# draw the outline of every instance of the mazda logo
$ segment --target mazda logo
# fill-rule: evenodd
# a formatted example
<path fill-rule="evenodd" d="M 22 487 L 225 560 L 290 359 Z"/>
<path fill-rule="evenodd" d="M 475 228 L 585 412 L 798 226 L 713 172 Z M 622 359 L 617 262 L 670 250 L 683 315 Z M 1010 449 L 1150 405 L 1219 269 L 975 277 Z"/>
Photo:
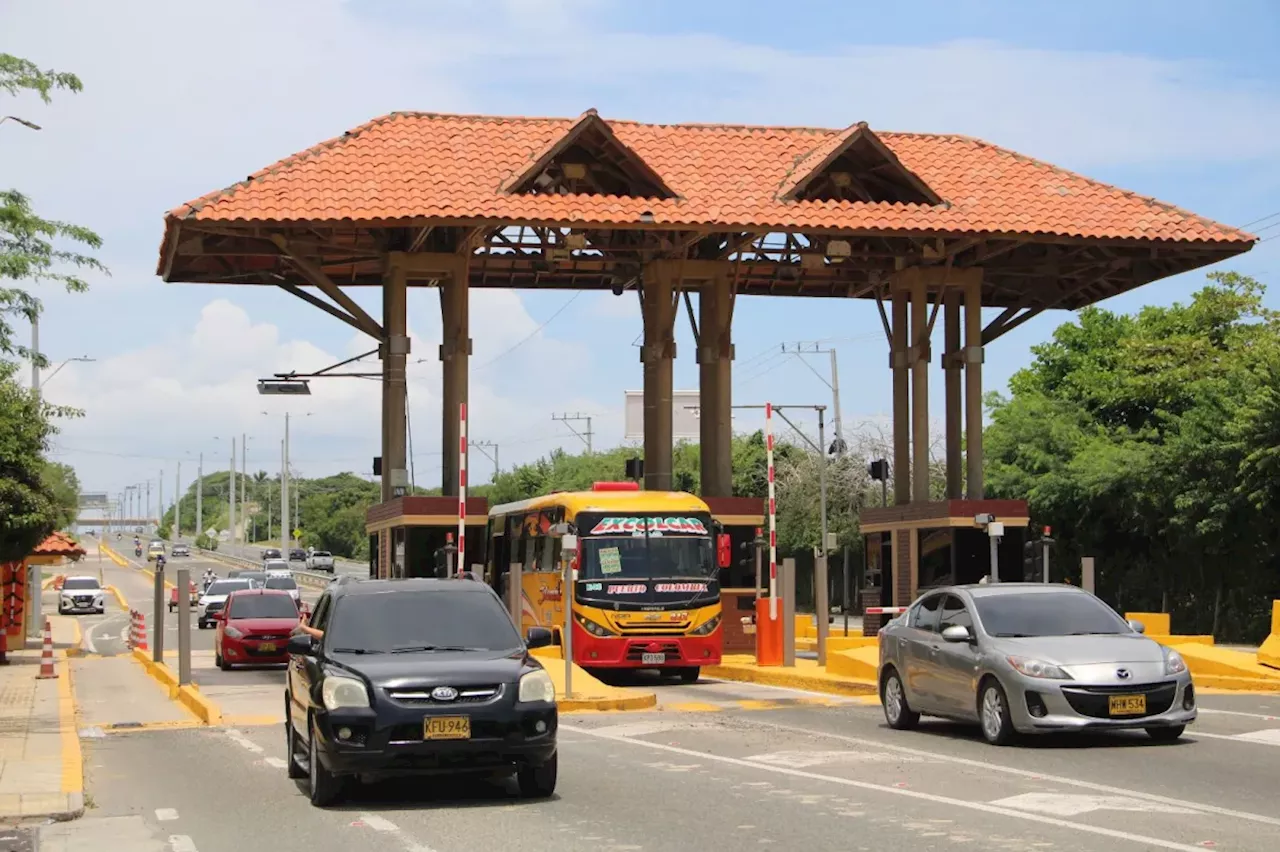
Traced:
<path fill-rule="evenodd" d="M 432 699 L 438 701 L 455 701 L 460 694 L 456 688 L 449 686 L 441 686 L 433 689 L 431 693 Z"/>
<path fill-rule="evenodd" d="M 1119 668 L 1116 672 L 1118 678 L 1127 680 L 1131 675 L 1130 670 L 1123 668 Z"/>

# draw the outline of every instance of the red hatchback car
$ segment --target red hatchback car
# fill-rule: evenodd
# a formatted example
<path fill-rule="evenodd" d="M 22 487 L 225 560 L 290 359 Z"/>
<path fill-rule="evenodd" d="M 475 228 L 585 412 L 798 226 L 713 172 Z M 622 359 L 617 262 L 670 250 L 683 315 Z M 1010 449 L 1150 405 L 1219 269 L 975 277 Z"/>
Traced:
<path fill-rule="evenodd" d="M 233 665 L 256 665 L 283 664 L 289 661 L 287 642 L 299 619 L 298 607 L 288 592 L 268 589 L 246 589 L 233 592 L 227 599 L 225 607 L 216 617 L 217 623 L 215 639 L 215 664 L 224 671 L 230 670 Z"/>

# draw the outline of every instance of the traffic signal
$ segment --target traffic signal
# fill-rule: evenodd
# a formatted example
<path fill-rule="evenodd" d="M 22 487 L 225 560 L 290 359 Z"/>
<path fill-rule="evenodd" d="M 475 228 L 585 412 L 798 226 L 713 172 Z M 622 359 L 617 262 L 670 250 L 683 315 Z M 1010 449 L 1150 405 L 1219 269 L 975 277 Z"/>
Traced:
<path fill-rule="evenodd" d="M 1023 561 L 1024 569 L 1024 580 L 1028 580 L 1037 576 L 1039 569 L 1039 543 L 1034 541 L 1028 541 L 1023 544 L 1024 557 Z"/>
<path fill-rule="evenodd" d="M 874 481 L 887 481 L 889 474 L 888 460 L 883 459 L 872 460 L 868 465 L 868 473 L 870 478 Z"/>

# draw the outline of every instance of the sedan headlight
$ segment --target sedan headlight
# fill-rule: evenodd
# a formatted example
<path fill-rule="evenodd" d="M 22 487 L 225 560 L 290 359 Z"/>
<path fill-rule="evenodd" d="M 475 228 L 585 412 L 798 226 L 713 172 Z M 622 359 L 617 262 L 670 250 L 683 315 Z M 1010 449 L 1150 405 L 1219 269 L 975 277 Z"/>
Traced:
<path fill-rule="evenodd" d="M 522 676 L 519 682 L 518 701 L 522 703 L 535 702 L 551 703 L 555 701 L 555 687 L 549 675 L 543 670 L 539 669 Z"/>
<path fill-rule="evenodd" d="M 718 614 L 703 624 L 691 631 L 689 635 L 696 636 L 703 636 L 708 635 L 714 631 L 719 625 L 721 621 L 721 615 Z"/>
<path fill-rule="evenodd" d="M 591 635 L 602 638 L 615 637 L 618 635 L 612 631 L 586 618 L 579 614 L 575 613 L 574 617 L 578 624 Z"/>
<path fill-rule="evenodd" d="M 1058 666 L 1041 660 L 1009 655 L 1008 660 L 1011 666 L 1020 673 L 1029 677 L 1045 679 L 1059 679 L 1070 680 L 1070 676 Z"/>
<path fill-rule="evenodd" d="M 224 629 L 224 635 L 234 639 L 241 639 L 244 634 L 239 629 L 232 626 L 226 626 Z"/>
<path fill-rule="evenodd" d="M 332 710 L 347 708 L 369 708 L 369 695 L 364 683 L 358 679 L 340 676 L 329 676 L 324 679 L 322 686 L 322 701 L 327 709 Z"/>
<path fill-rule="evenodd" d="M 1166 653 L 1165 666 L 1165 674 L 1172 675 L 1180 674 L 1188 670 L 1183 658 L 1176 650 L 1168 649 Z"/>

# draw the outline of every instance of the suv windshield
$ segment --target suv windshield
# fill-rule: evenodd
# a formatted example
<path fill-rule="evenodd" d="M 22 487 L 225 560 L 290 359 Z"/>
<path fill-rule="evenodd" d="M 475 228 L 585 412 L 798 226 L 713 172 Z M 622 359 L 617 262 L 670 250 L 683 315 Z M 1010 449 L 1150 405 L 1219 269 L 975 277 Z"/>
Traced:
<path fill-rule="evenodd" d="M 101 588 L 97 580 L 90 578 L 72 578 L 64 581 L 63 590 L 79 590 L 83 591 L 92 590 L 97 590 Z"/>
<path fill-rule="evenodd" d="M 1131 632 L 1129 626 L 1112 610 L 1093 596 L 1082 592 L 1044 592 L 1044 593 L 976 595 L 974 601 L 978 619 L 988 634 L 997 637 L 1034 637 L 1101 634 L 1114 635 Z"/>
<path fill-rule="evenodd" d="M 337 652 L 389 653 L 453 649 L 505 651 L 519 648 L 522 643 L 509 615 L 494 596 L 481 592 L 462 592 L 426 590 L 351 595 L 342 597 L 335 607 L 325 634 L 326 646 Z"/>
<path fill-rule="evenodd" d="M 231 599 L 230 619 L 269 618 L 298 619 L 298 610 L 291 597 L 282 595 L 271 595 L 254 594 L 236 596 Z"/>
<path fill-rule="evenodd" d="M 292 578 L 286 577 L 268 577 L 266 583 L 266 589 L 283 590 L 295 590 L 298 588 L 296 583 Z"/>
<path fill-rule="evenodd" d="M 234 581 L 224 581 L 214 582 L 208 589 L 206 594 L 212 596 L 223 596 L 228 595 L 237 590 L 249 589 L 252 585 L 247 581 L 236 580 Z"/>

